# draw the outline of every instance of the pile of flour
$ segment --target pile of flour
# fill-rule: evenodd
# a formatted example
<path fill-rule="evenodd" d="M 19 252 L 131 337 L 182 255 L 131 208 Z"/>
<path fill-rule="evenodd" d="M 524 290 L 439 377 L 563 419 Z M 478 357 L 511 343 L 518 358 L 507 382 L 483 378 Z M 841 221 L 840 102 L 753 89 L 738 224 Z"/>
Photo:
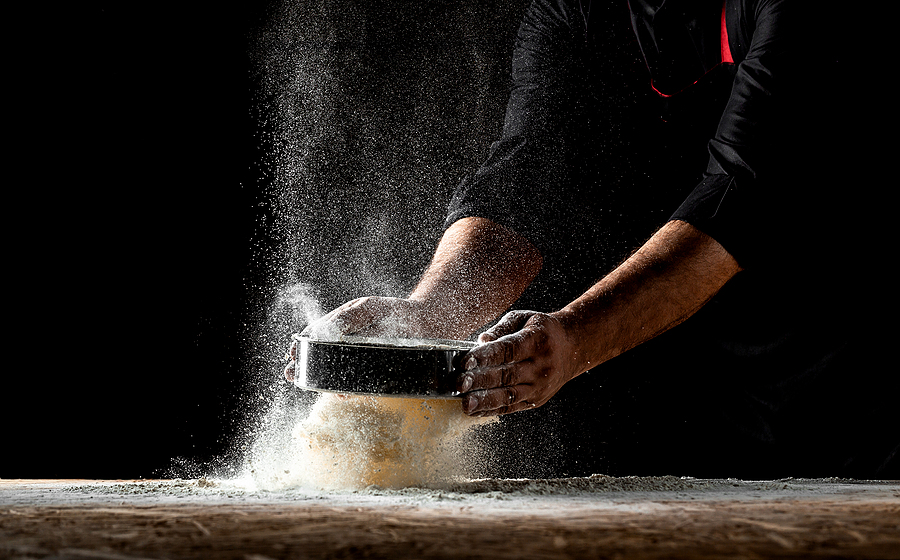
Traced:
<path fill-rule="evenodd" d="M 474 428 L 492 420 L 467 417 L 462 411 L 459 400 L 382 397 L 321 393 L 305 418 L 297 421 L 290 430 L 273 426 L 272 430 L 281 429 L 280 433 L 263 434 L 254 444 L 248 463 L 249 475 L 259 489 L 270 490 L 299 487 L 333 490 L 353 490 L 374 485 L 385 489 L 442 484 L 468 476 L 474 454 L 468 436 Z"/>

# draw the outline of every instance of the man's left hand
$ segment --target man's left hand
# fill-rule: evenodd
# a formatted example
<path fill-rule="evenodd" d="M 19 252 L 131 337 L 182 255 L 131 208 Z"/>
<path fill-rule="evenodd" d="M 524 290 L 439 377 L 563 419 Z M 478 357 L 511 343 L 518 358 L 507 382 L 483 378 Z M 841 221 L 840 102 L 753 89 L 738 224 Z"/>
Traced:
<path fill-rule="evenodd" d="M 577 353 L 562 322 L 553 315 L 529 311 L 513 311 L 504 316 L 498 324 L 481 335 L 479 341 L 485 343 L 468 352 L 464 366 L 465 370 L 458 380 L 458 390 L 463 394 L 463 412 L 472 416 L 490 416 L 526 410 L 543 405 L 567 382 L 580 373 L 577 364 Z"/>

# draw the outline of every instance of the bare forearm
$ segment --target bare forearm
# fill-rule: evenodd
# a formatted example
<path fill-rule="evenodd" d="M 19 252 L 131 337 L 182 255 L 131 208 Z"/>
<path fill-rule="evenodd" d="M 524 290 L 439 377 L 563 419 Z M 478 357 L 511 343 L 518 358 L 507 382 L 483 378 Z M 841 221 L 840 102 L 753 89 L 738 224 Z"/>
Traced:
<path fill-rule="evenodd" d="M 704 305 L 740 268 L 735 259 L 713 239 L 686 223 L 674 221 L 665 225 L 638 251 L 624 263 L 579 298 L 555 314 L 567 327 L 577 352 L 577 369 L 579 373 L 622 353 L 684 321 Z"/>
<path fill-rule="evenodd" d="M 427 270 L 409 299 L 421 302 L 429 309 L 427 331 L 440 338 L 464 338 L 501 314 L 521 295 L 540 270 L 542 263 L 540 252 L 523 237 L 489 220 L 481 218 L 466 218 L 453 224 L 445 233 Z"/>

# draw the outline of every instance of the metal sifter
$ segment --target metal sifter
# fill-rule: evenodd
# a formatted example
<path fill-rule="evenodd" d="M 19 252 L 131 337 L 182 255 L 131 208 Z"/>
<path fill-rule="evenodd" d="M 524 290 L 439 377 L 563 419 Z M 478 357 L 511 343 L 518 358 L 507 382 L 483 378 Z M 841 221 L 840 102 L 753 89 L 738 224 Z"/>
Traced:
<path fill-rule="evenodd" d="M 323 392 L 352 393 L 402 397 L 457 398 L 456 381 L 464 356 L 468 350 L 476 346 L 473 342 L 454 340 L 395 339 L 387 341 L 356 337 L 343 337 L 338 341 L 323 341 L 296 334 L 291 337 L 297 342 L 293 384 L 304 389 Z"/>

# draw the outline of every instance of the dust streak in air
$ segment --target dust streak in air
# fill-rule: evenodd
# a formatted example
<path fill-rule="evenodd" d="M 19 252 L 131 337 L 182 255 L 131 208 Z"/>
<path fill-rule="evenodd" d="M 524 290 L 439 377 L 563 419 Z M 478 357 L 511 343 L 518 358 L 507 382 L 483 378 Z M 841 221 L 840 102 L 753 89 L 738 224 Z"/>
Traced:
<path fill-rule="evenodd" d="M 503 122 L 511 45 L 525 2 L 486 4 L 477 0 L 440 4 L 416 2 L 362 3 L 339 0 L 330 2 L 283 1 L 273 6 L 269 18 L 252 39 L 251 51 L 256 87 L 253 111 L 258 122 L 260 205 L 263 209 L 255 266 L 267 275 L 255 336 L 248 344 L 251 358 L 246 405 L 247 420 L 237 472 L 251 475 L 260 487 L 314 486 L 415 485 L 471 472 L 472 458 L 483 456 L 467 444 L 479 423 L 464 416 L 458 401 L 409 401 L 363 397 L 340 399 L 302 391 L 282 381 L 284 357 L 291 335 L 336 306 L 362 295 L 405 296 L 415 285 L 441 235 L 447 205 L 458 182 L 484 159 Z"/>

